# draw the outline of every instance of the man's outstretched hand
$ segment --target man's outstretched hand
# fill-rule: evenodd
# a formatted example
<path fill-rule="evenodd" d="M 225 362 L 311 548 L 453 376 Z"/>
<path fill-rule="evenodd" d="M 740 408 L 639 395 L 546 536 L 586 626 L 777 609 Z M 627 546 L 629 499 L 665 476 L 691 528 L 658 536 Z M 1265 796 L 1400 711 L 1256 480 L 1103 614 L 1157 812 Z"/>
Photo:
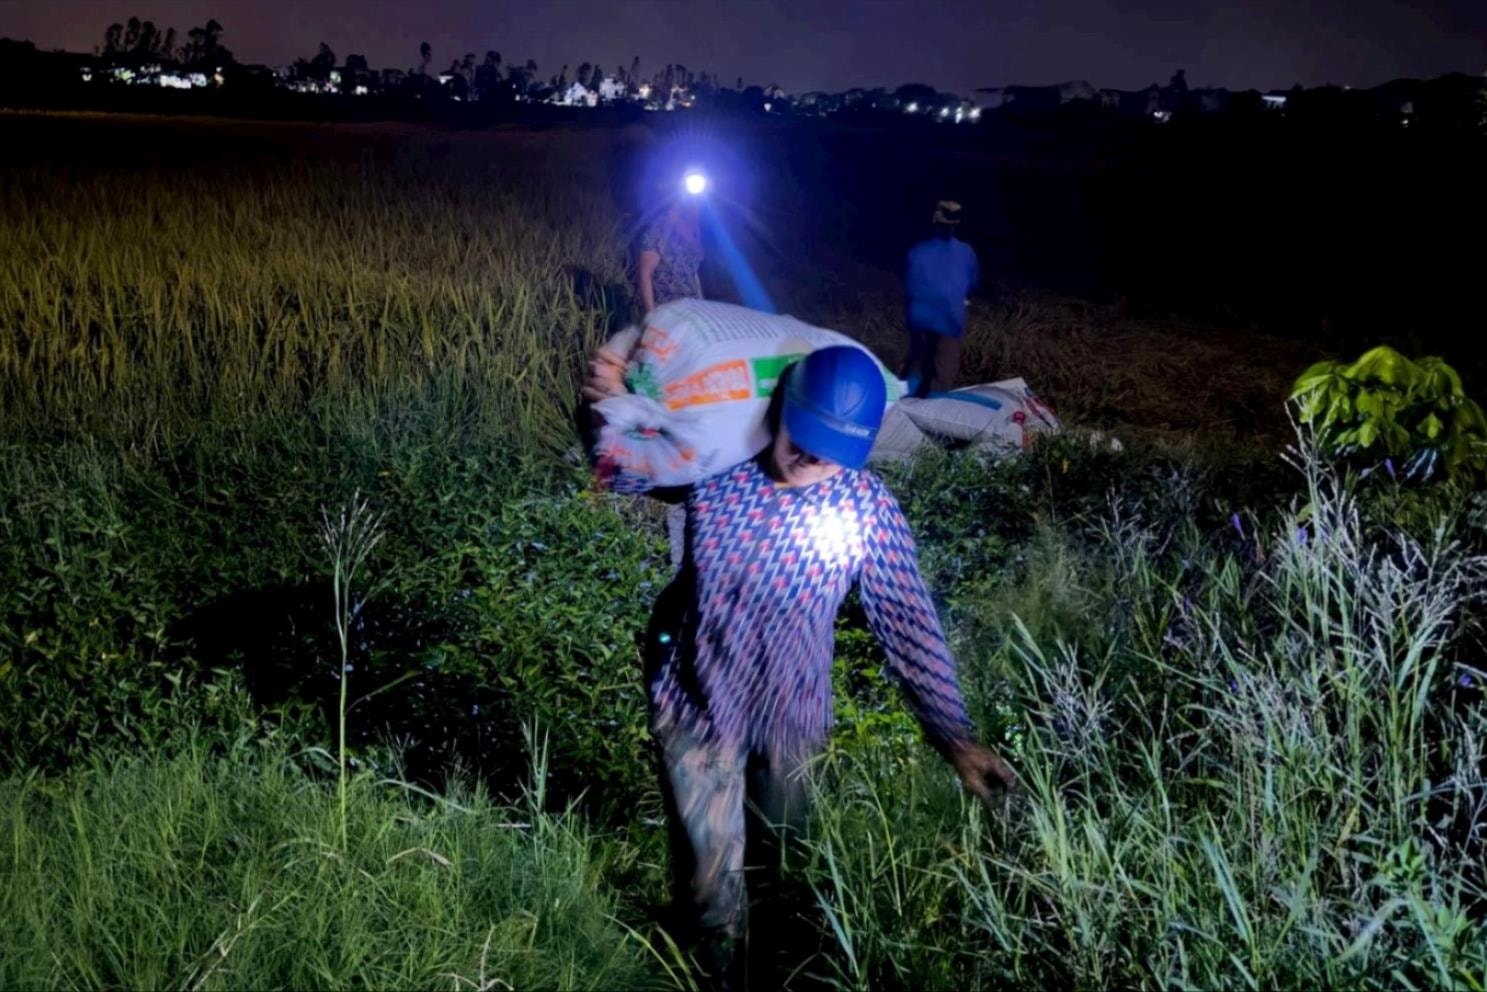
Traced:
<path fill-rule="evenodd" d="M 1007 791 L 1016 785 L 1016 775 L 994 750 L 973 741 L 963 741 L 952 747 L 949 754 L 949 759 L 960 779 L 970 791 L 985 803 L 991 803 L 995 790 Z"/>

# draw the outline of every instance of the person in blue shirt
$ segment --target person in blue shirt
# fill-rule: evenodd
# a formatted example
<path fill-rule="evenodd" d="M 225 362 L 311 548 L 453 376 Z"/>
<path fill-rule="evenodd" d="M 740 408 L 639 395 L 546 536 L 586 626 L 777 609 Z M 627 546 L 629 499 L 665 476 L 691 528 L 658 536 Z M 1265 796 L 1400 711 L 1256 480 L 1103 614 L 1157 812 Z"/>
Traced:
<path fill-rule="evenodd" d="M 955 237 L 961 214 L 961 204 L 952 200 L 939 201 L 932 220 L 935 230 L 934 236 L 914 246 L 908 254 L 905 273 L 906 319 L 910 347 L 901 374 L 908 383 L 910 394 L 918 398 L 953 388 L 959 369 L 968 295 L 979 279 L 979 263 L 971 246 Z"/>

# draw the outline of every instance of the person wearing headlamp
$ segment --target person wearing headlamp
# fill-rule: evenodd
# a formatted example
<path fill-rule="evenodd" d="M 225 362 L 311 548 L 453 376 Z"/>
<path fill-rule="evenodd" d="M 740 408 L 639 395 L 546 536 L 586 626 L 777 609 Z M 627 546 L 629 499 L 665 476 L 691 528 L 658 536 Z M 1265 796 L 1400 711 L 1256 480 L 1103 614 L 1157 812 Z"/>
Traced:
<path fill-rule="evenodd" d="M 679 188 L 666 208 L 643 232 L 640 239 L 636 274 L 638 295 L 644 313 L 649 313 L 660 305 L 681 298 L 703 298 L 699 272 L 704 257 L 700 229 L 700 200 L 709 185 L 707 175 L 693 168 L 681 176 Z"/>
<path fill-rule="evenodd" d="M 726 982 L 746 917 L 745 852 L 772 834 L 799 829 L 805 810 L 804 766 L 824 746 L 832 723 L 832 668 L 835 617 L 854 585 L 870 625 L 930 744 L 948 759 L 967 788 L 985 801 L 1015 778 L 996 752 L 978 743 L 958 685 L 955 665 L 917 562 L 915 546 L 899 505 L 881 481 L 863 468 L 882 420 L 887 392 L 880 367 L 865 351 L 848 345 L 814 351 L 787 372 L 771 445 L 753 459 L 697 483 L 687 499 L 685 556 L 680 574 L 659 600 L 647 637 L 648 692 L 653 734 L 660 746 L 673 836 L 673 867 L 679 905 L 691 904 L 710 971 Z"/>

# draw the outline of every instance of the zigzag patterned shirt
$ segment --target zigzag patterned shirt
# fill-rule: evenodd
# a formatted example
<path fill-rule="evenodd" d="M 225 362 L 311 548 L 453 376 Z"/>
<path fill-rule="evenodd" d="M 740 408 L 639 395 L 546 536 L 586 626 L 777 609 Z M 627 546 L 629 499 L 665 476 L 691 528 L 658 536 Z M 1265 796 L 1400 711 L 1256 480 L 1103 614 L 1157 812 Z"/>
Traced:
<path fill-rule="evenodd" d="M 691 582 L 691 597 L 673 649 L 654 673 L 649 686 L 653 727 L 660 738 L 677 728 L 698 741 L 759 752 L 824 742 L 832 722 L 832 668 L 835 616 L 855 582 L 869 622 L 931 743 L 940 748 L 970 736 L 971 725 L 942 629 L 920 573 L 913 541 L 899 505 L 876 475 L 846 469 L 829 479 L 806 487 L 777 487 L 755 459 L 697 483 L 687 501 L 687 558 L 682 578 Z"/>

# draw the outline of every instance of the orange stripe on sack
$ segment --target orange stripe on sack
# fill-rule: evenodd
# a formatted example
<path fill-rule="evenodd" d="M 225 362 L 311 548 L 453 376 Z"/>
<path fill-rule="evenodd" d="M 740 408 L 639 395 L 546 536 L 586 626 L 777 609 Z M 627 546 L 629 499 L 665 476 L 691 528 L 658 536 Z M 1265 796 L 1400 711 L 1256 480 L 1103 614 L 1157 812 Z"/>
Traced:
<path fill-rule="evenodd" d="M 747 363 L 743 360 L 736 359 L 706 368 L 686 378 L 666 385 L 663 390 L 667 407 L 674 410 L 690 406 L 749 399 L 752 395 L 751 384 Z"/>
<path fill-rule="evenodd" d="M 678 346 L 664 329 L 648 325 L 645 332 L 646 348 L 663 361 L 667 360 L 676 350 Z"/>

